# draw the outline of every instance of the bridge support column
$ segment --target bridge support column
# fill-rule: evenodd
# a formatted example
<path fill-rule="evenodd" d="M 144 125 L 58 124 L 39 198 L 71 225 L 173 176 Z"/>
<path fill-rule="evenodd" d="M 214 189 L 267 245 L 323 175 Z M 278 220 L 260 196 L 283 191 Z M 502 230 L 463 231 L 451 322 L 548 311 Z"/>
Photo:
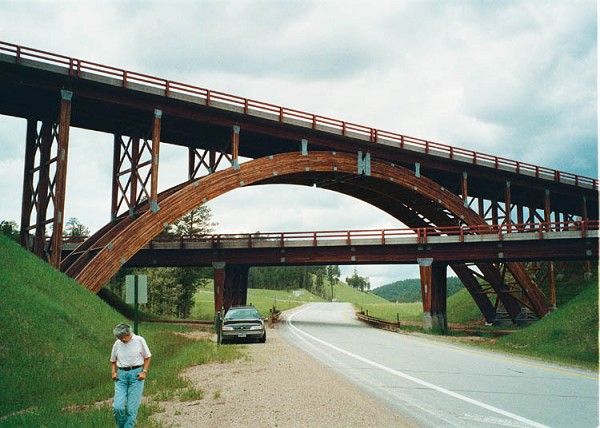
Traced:
<path fill-rule="evenodd" d="M 432 258 L 418 259 L 421 282 L 421 286 L 423 306 L 423 329 L 443 332 L 447 332 L 448 327 L 447 322 L 447 312 L 446 307 L 447 295 L 446 272 L 447 265 L 444 263 L 434 263 Z"/>
<path fill-rule="evenodd" d="M 161 127 L 162 111 L 155 108 L 152 129 L 151 163 L 150 178 L 151 181 L 150 186 L 150 210 L 155 213 L 159 211 L 158 200 L 158 178 L 159 156 L 160 143 Z"/>
<path fill-rule="evenodd" d="M 26 149 L 23 188 L 20 239 L 22 245 L 57 268 L 60 266 L 62 251 L 62 235 L 64 224 L 64 211 L 66 188 L 66 184 L 72 91 L 67 90 L 61 90 L 61 98 L 58 117 L 56 122 L 44 120 L 38 133 L 37 120 L 29 118 L 27 126 Z M 46 243 L 47 225 L 51 225 L 51 235 L 49 243 Z M 35 210 L 35 224 L 30 223 Z M 53 212 L 49 213 L 49 207 Z"/>
<path fill-rule="evenodd" d="M 232 141 L 232 149 L 231 147 L 232 155 L 232 165 L 235 170 L 237 170 L 240 168 L 239 161 L 238 156 L 239 158 L 239 143 L 240 127 L 236 125 L 233 126 Z"/>

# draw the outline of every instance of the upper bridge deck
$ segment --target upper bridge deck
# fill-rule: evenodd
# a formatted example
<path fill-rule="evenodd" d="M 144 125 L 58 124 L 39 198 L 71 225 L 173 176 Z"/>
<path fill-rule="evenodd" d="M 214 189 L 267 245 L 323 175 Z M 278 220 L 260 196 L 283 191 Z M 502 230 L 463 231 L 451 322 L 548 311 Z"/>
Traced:
<path fill-rule="evenodd" d="M 566 187 L 597 191 L 598 187 L 597 179 L 474 151 L 305 112 L 118 68 L 7 43 L 0 41 L 0 88 L 7 96 L 0 97 L 0 113 L 22 117 L 44 117 L 56 108 L 57 90 L 65 87 L 74 91 L 72 125 L 84 128 L 127 135 L 132 132 L 147 134 L 148 112 L 158 107 L 163 111 L 162 142 L 192 147 L 219 145 L 229 137 L 230 127 L 237 124 L 241 127 L 245 139 L 240 148 L 240 156 L 252 158 L 288 151 L 297 151 L 301 140 L 306 139 L 312 150 L 369 151 L 393 162 L 413 165 L 417 163 L 440 181 L 453 185 L 454 177 L 447 177 L 445 173 L 467 171 L 482 180 L 511 180 L 513 185 L 521 183 L 560 192 Z M 486 182 L 470 186 L 473 192 L 485 192 Z M 588 194 L 597 199 L 596 192 Z M 199 133 L 208 137 L 199 139 Z"/>

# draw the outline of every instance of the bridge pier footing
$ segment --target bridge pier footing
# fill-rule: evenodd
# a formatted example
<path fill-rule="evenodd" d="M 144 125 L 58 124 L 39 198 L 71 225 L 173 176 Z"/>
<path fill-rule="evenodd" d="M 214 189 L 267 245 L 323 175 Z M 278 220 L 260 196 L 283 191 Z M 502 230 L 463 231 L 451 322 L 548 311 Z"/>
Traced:
<path fill-rule="evenodd" d="M 439 313 L 423 312 L 423 329 L 430 331 L 437 331 L 446 332 L 448 327 L 447 326 L 447 317 L 445 313 Z"/>

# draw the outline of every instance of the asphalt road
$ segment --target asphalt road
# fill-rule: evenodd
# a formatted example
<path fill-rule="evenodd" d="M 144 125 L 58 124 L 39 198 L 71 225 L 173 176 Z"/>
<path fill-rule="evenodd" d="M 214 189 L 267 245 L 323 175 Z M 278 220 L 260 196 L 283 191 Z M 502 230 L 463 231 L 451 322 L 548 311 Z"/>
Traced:
<path fill-rule="evenodd" d="M 389 332 L 368 327 L 356 319 L 351 305 L 343 303 L 316 303 L 305 306 L 285 316 L 285 326 L 280 331 L 281 335 L 385 404 L 395 412 L 412 419 L 422 427 L 599 427 L 598 395 L 599 387 L 598 374 L 468 348 L 420 337 Z"/>

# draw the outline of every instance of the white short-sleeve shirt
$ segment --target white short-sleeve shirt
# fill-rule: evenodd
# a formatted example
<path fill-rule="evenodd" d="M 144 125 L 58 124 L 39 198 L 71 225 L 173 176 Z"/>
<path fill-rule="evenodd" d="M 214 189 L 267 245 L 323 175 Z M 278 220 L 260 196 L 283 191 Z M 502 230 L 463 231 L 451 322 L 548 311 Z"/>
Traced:
<path fill-rule="evenodd" d="M 127 344 L 117 339 L 113 346 L 110 359 L 111 362 L 116 362 L 118 367 L 127 367 L 143 365 L 145 359 L 151 357 L 151 353 L 145 339 L 141 336 L 133 334 L 131 339 Z"/>

